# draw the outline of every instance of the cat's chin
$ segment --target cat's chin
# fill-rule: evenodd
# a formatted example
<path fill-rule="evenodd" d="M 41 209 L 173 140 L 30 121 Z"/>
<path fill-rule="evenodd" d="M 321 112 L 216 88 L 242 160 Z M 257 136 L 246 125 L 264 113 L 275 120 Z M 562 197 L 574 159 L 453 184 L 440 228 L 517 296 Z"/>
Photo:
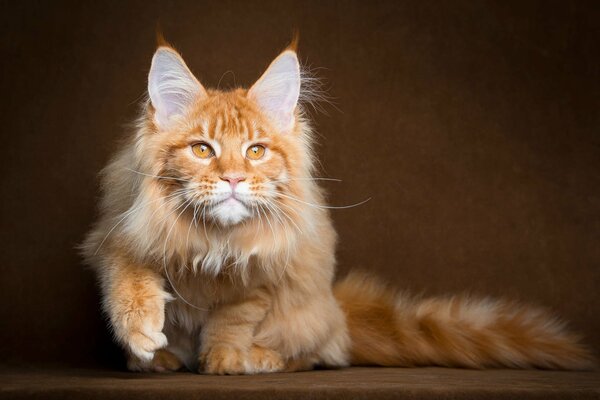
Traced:
<path fill-rule="evenodd" d="M 213 206 L 210 212 L 213 218 L 223 226 L 228 226 L 237 224 L 249 217 L 251 214 L 245 205 L 236 199 L 231 198 L 216 204 L 218 205 Z"/>

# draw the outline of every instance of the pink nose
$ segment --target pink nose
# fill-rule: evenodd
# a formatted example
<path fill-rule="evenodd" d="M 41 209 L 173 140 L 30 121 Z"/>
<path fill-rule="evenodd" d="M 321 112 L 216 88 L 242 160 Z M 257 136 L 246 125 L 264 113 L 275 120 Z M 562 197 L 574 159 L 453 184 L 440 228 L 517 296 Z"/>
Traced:
<path fill-rule="evenodd" d="M 236 187 L 238 183 L 245 180 L 247 178 L 243 177 L 239 177 L 241 176 L 235 177 L 224 176 L 219 178 L 224 181 L 228 181 L 233 191 Z"/>

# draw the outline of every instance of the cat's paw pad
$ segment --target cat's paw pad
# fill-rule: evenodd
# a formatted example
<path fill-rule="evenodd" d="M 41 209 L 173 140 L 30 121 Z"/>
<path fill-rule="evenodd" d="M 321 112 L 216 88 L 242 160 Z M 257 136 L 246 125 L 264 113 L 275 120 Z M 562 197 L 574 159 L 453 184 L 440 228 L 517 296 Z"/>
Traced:
<path fill-rule="evenodd" d="M 259 346 L 253 345 L 249 351 L 247 367 L 249 373 L 265 373 L 282 371 L 284 369 L 285 365 L 284 361 L 279 353 L 270 349 Z"/>
<path fill-rule="evenodd" d="M 200 372 L 209 374 L 228 375 L 246 374 L 245 361 L 245 355 L 242 350 L 232 346 L 222 345 L 217 345 L 208 350 L 206 353 L 201 354 L 200 359 Z"/>

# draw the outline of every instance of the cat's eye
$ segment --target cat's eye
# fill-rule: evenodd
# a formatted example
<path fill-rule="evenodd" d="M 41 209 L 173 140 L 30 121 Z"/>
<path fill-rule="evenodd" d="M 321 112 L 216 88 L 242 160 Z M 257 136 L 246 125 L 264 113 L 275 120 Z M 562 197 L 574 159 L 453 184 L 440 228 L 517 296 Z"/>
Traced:
<path fill-rule="evenodd" d="M 207 159 L 215 155 L 214 151 L 211 146 L 206 143 L 200 142 L 202 143 L 197 143 L 192 145 L 192 151 L 194 155 L 202 159 Z"/>
<path fill-rule="evenodd" d="M 260 145 L 251 145 L 246 151 L 246 157 L 251 160 L 257 160 L 261 159 L 264 155 L 266 150 L 264 146 Z"/>

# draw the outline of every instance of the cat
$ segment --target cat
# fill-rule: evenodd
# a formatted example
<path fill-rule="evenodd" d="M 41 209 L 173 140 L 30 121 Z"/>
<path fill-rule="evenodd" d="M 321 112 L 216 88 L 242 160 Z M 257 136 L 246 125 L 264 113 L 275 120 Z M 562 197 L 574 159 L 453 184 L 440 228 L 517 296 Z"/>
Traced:
<path fill-rule="evenodd" d="M 315 367 L 338 368 L 351 365 L 410 366 L 430 365 L 475 368 L 502 367 L 588 370 L 595 361 L 578 336 L 567 331 L 561 321 L 541 309 L 507 301 L 462 297 L 414 299 L 397 292 L 366 273 L 353 273 L 334 284 L 336 234 L 314 171 L 313 134 L 302 105 L 312 94 L 305 91 L 295 42 L 278 55 L 251 89 L 207 90 L 193 75 L 178 52 L 166 42 L 161 42 L 153 57 L 148 78 L 148 95 L 134 134 L 101 173 L 102 189 L 99 219 L 82 246 L 87 261 L 97 272 L 102 294 L 102 304 L 117 342 L 125 349 L 130 371 L 172 371 L 184 369 L 211 374 L 247 374 L 307 370 Z"/>

